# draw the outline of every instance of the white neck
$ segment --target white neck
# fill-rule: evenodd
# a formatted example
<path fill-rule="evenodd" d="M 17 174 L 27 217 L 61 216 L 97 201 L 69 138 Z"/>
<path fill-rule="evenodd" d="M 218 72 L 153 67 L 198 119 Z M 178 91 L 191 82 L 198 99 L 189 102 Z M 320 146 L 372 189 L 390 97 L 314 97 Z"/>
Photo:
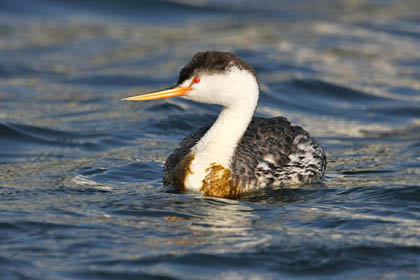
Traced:
<path fill-rule="evenodd" d="M 220 114 L 215 122 L 212 126 L 200 140 L 191 150 L 194 155 L 194 159 L 191 163 L 190 168 L 193 173 L 186 178 L 185 185 L 187 189 L 199 190 L 208 169 L 213 163 L 229 168 L 236 147 L 247 128 L 252 118 L 258 99 L 258 88 L 255 88 L 257 92 L 253 94 L 232 106 L 223 108 Z"/>
<path fill-rule="evenodd" d="M 237 106 L 232 108 L 223 108 L 217 119 L 207 132 L 194 147 L 193 150 L 197 158 L 201 154 L 207 154 L 206 157 L 210 155 L 217 155 L 216 163 L 220 163 L 227 167 L 229 166 L 230 160 L 238 143 L 249 124 L 252 118 L 254 112 L 255 106 L 251 108 L 246 108 Z"/>

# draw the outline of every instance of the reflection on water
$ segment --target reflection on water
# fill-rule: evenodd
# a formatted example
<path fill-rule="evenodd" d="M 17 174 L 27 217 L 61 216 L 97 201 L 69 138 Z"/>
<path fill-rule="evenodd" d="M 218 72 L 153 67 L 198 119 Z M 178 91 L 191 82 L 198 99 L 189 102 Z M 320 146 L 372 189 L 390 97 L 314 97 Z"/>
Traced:
<path fill-rule="evenodd" d="M 419 222 L 420 138 L 420 26 L 418 1 L 263 1 L 141 1 L 45 1 L 0 0 L 0 159 L 0 265 L 2 278 L 69 279 L 112 279 L 141 278 L 218 279 L 362 278 L 415 279 L 420 272 Z M 121 98 L 161 88 L 176 81 L 179 70 L 195 52 L 209 49 L 232 51 L 254 65 L 261 82 L 261 94 L 257 114 L 264 116 L 286 116 L 318 138 L 328 154 L 328 169 L 324 182 L 300 187 L 265 190 L 250 194 L 241 201 L 207 198 L 194 194 L 171 194 L 162 188 L 161 173 L 164 160 L 186 134 L 215 120 L 220 108 L 177 99 L 131 104 L 120 102 Z"/>

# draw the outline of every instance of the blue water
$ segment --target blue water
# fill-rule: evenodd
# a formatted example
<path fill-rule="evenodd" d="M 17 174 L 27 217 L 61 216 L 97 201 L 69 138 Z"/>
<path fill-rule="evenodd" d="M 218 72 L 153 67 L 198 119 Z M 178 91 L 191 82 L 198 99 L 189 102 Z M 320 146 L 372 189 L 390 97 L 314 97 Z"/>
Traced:
<path fill-rule="evenodd" d="M 310 1 L 219 1 L 116 1 L 0 0 L 0 279 L 419 279 L 420 272 L 420 21 L 418 1 Z M 286 116 L 318 138 L 328 154 L 328 168 L 323 184 L 305 185 L 298 189 L 262 190 L 239 201 L 203 197 L 199 195 L 167 193 L 162 187 L 161 174 L 165 158 L 183 137 L 198 128 L 213 122 L 219 112 L 217 107 L 175 99 L 135 103 L 121 102 L 121 98 L 166 87 L 175 82 L 179 71 L 195 52 L 210 49 L 231 51 L 253 64 L 260 78 L 262 92 L 257 112 L 261 116 Z"/>

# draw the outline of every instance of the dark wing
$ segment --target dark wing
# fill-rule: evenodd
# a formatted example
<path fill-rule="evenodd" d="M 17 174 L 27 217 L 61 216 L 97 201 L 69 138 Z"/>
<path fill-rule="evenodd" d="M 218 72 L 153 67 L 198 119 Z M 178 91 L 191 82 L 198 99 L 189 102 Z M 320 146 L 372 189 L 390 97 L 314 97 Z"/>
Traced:
<path fill-rule="evenodd" d="M 295 168 L 290 168 L 296 164 L 292 161 L 290 155 L 294 154 L 297 155 L 306 153 L 306 149 L 301 151 L 298 144 L 305 142 L 303 146 L 314 147 L 319 145 L 307 132 L 300 127 L 291 125 L 287 119 L 282 117 L 268 118 L 264 118 L 254 117 L 236 149 L 232 162 L 232 169 L 234 177 L 238 180 L 245 186 L 253 186 L 258 187 L 273 184 L 281 184 L 281 180 L 285 181 L 290 180 L 285 172 L 299 171 Z"/>
<path fill-rule="evenodd" d="M 180 142 L 178 146 L 173 152 L 167 159 L 164 166 L 163 175 L 163 185 L 167 186 L 170 185 L 174 185 L 175 180 L 174 179 L 174 172 L 175 168 L 183 159 L 190 151 L 193 146 L 198 142 L 211 126 L 203 127 L 191 134 L 186 137 Z"/>

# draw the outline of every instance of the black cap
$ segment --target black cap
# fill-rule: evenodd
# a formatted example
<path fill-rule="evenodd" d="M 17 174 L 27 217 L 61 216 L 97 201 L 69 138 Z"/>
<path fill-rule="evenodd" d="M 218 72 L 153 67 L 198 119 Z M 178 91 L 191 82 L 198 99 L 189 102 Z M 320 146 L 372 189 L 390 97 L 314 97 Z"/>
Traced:
<path fill-rule="evenodd" d="M 209 51 L 196 53 L 191 60 L 181 71 L 178 80 L 177 84 L 182 84 L 186 80 L 194 76 L 197 76 L 202 73 L 212 73 L 223 72 L 227 70 L 232 67 L 236 67 L 242 70 L 250 72 L 255 78 L 258 81 L 255 71 L 252 66 L 247 63 L 235 55 L 229 52 Z"/>

